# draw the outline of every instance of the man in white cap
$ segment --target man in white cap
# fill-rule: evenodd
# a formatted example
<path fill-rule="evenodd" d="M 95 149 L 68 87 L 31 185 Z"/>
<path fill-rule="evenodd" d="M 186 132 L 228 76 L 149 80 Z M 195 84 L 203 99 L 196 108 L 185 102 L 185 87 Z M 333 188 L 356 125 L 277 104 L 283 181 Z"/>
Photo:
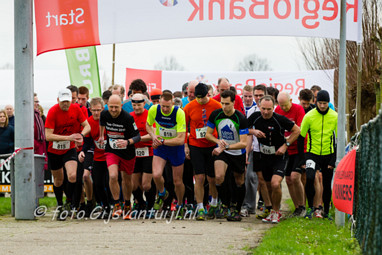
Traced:
<path fill-rule="evenodd" d="M 58 104 L 54 105 L 49 111 L 47 117 L 45 125 L 46 140 L 49 141 L 48 152 L 48 164 L 54 179 L 54 190 L 57 200 L 59 213 L 57 219 L 60 220 L 64 220 L 69 213 L 64 214 L 65 210 L 70 210 L 76 180 L 77 158 L 76 147 L 82 144 L 84 135 L 85 137 L 90 131 L 90 127 L 85 117 L 80 108 L 77 104 L 71 104 L 72 94 L 69 89 L 63 89 L 59 91 L 57 100 Z M 64 173 L 63 167 L 65 167 L 68 181 L 66 190 L 67 204 L 64 211 L 62 205 Z M 78 129 L 79 123 L 84 129 L 79 133 L 74 132 Z"/>

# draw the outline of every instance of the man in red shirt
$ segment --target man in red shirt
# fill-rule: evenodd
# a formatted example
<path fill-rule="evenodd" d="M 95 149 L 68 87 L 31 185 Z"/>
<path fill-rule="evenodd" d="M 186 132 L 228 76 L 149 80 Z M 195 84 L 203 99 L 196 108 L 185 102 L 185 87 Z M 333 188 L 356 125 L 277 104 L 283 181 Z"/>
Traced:
<path fill-rule="evenodd" d="M 287 165 L 285 174 L 286 178 L 286 182 L 288 186 L 289 192 L 296 208 L 292 216 L 303 217 L 305 214 L 304 191 L 304 187 L 302 181 L 301 182 L 302 169 L 300 164 L 302 160 L 299 155 L 297 145 L 297 140 L 288 146 L 288 150 L 289 160 Z M 275 112 L 286 117 L 300 127 L 305 114 L 304 108 L 300 105 L 292 103 L 292 100 L 288 92 L 280 92 L 277 99 L 279 105 L 276 107 Z M 292 132 L 285 132 L 285 137 L 288 137 Z"/>
<path fill-rule="evenodd" d="M 153 154 L 152 141 L 151 137 L 146 130 L 146 125 L 148 113 L 148 110 L 144 108 L 145 104 L 145 95 L 138 93 L 133 95 L 131 100 L 133 109 L 134 111 L 130 113 L 134 120 L 141 136 L 141 141 L 135 144 L 136 159 L 133 176 L 132 177 L 133 192 L 134 198 L 139 202 L 137 207 L 138 211 L 149 210 L 154 206 L 156 191 L 155 185 L 152 185 L 152 166 Z M 150 210 L 150 215 L 145 215 L 151 218 L 155 215 Z M 146 202 L 143 200 L 143 191 L 145 192 Z"/>
<path fill-rule="evenodd" d="M 68 205 L 64 209 L 71 209 L 67 207 L 70 206 L 75 186 L 77 171 L 77 158 L 76 147 L 82 144 L 84 136 L 90 132 L 90 127 L 85 117 L 77 104 L 71 104 L 71 91 L 68 89 L 59 90 L 58 98 L 57 99 L 58 103 L 51 108 L 48 113 L 45 125 L 46 140 L 49 141 L 48 152 L 48 163 L 54 179 L 55 194 L 59 208 L 58 220 L 64 220 L 69 213 L 63 214 L 64 211 L 62 207 L 63 203 L 62 200 L 64 175 L 63 168 L 65 165 L 68 180 L 66 192 Z M 78 126 L 82 126 L 83 130 L 79 133 Z"/>
<path fill-rule="evenodd" d="M 219 78 L 218 82 L 218 86 L 217 89 L 219 94 L 212 98 L 215 100 L 219 102 L 221 102 L 221 97 L 220 95 L 223 91 L 231 89 L 230 88 L 230 84 L 227 78 Z M 238 110 L 239 111 L 245 116 L 245 111 L 243 106 L 243 102 L 239 95 L 235 95 L 234 109 Z"/>

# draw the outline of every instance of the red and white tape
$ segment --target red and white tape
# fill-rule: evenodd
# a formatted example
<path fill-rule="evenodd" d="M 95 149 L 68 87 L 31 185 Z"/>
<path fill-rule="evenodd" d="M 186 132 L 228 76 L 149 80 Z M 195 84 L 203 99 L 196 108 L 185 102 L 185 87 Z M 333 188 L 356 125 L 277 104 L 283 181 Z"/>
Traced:
<path fill-rule="evenodd" d="M 11 156 L 10 156 L 4 161 L 0 164 L 0 168 L 2 168 L 4 164 L 11 160 L 13 158 L 19 153 L 23 150 L 32 150 L 35 148 L 31 147 L 26 147 L 28 148 L 18 148 L 13 152 Z"/>

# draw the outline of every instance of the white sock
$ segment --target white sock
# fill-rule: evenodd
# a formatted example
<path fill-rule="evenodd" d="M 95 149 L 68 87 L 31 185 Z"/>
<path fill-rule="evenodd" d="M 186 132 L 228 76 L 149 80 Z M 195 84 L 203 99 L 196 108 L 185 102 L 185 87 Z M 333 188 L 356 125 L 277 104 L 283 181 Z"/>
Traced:
<path fill-rule="evenodd" d="M 197 211 L 201 209 L 205 210 L 204 209 L 203 203 L 198 203 L 197 206 L 196 212 Z"/>
<path fill-rule="evenodd" d="M 217 206 L 218 200 L 219 199 L 215 198 L 212 197 L 210 204 L 212 206 Z"/>

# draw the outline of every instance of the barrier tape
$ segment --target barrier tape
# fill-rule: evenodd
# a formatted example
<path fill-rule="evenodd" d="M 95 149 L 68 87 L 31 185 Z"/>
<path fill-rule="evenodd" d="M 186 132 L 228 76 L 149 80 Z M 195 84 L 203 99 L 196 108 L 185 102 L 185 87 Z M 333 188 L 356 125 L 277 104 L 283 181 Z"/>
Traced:
<path fill-rule="evenodd" d="M 35 148 L 31 147 L 26 147 L 28 148 L 18 148 L 13 152 L 11 156 L 10 156 L 4 161 L 0 164 L 0 168 L 2 168 L 4 164 L 11 160 L 13 158 L 19 153 L 23 150 L 32 150 Z"/>

